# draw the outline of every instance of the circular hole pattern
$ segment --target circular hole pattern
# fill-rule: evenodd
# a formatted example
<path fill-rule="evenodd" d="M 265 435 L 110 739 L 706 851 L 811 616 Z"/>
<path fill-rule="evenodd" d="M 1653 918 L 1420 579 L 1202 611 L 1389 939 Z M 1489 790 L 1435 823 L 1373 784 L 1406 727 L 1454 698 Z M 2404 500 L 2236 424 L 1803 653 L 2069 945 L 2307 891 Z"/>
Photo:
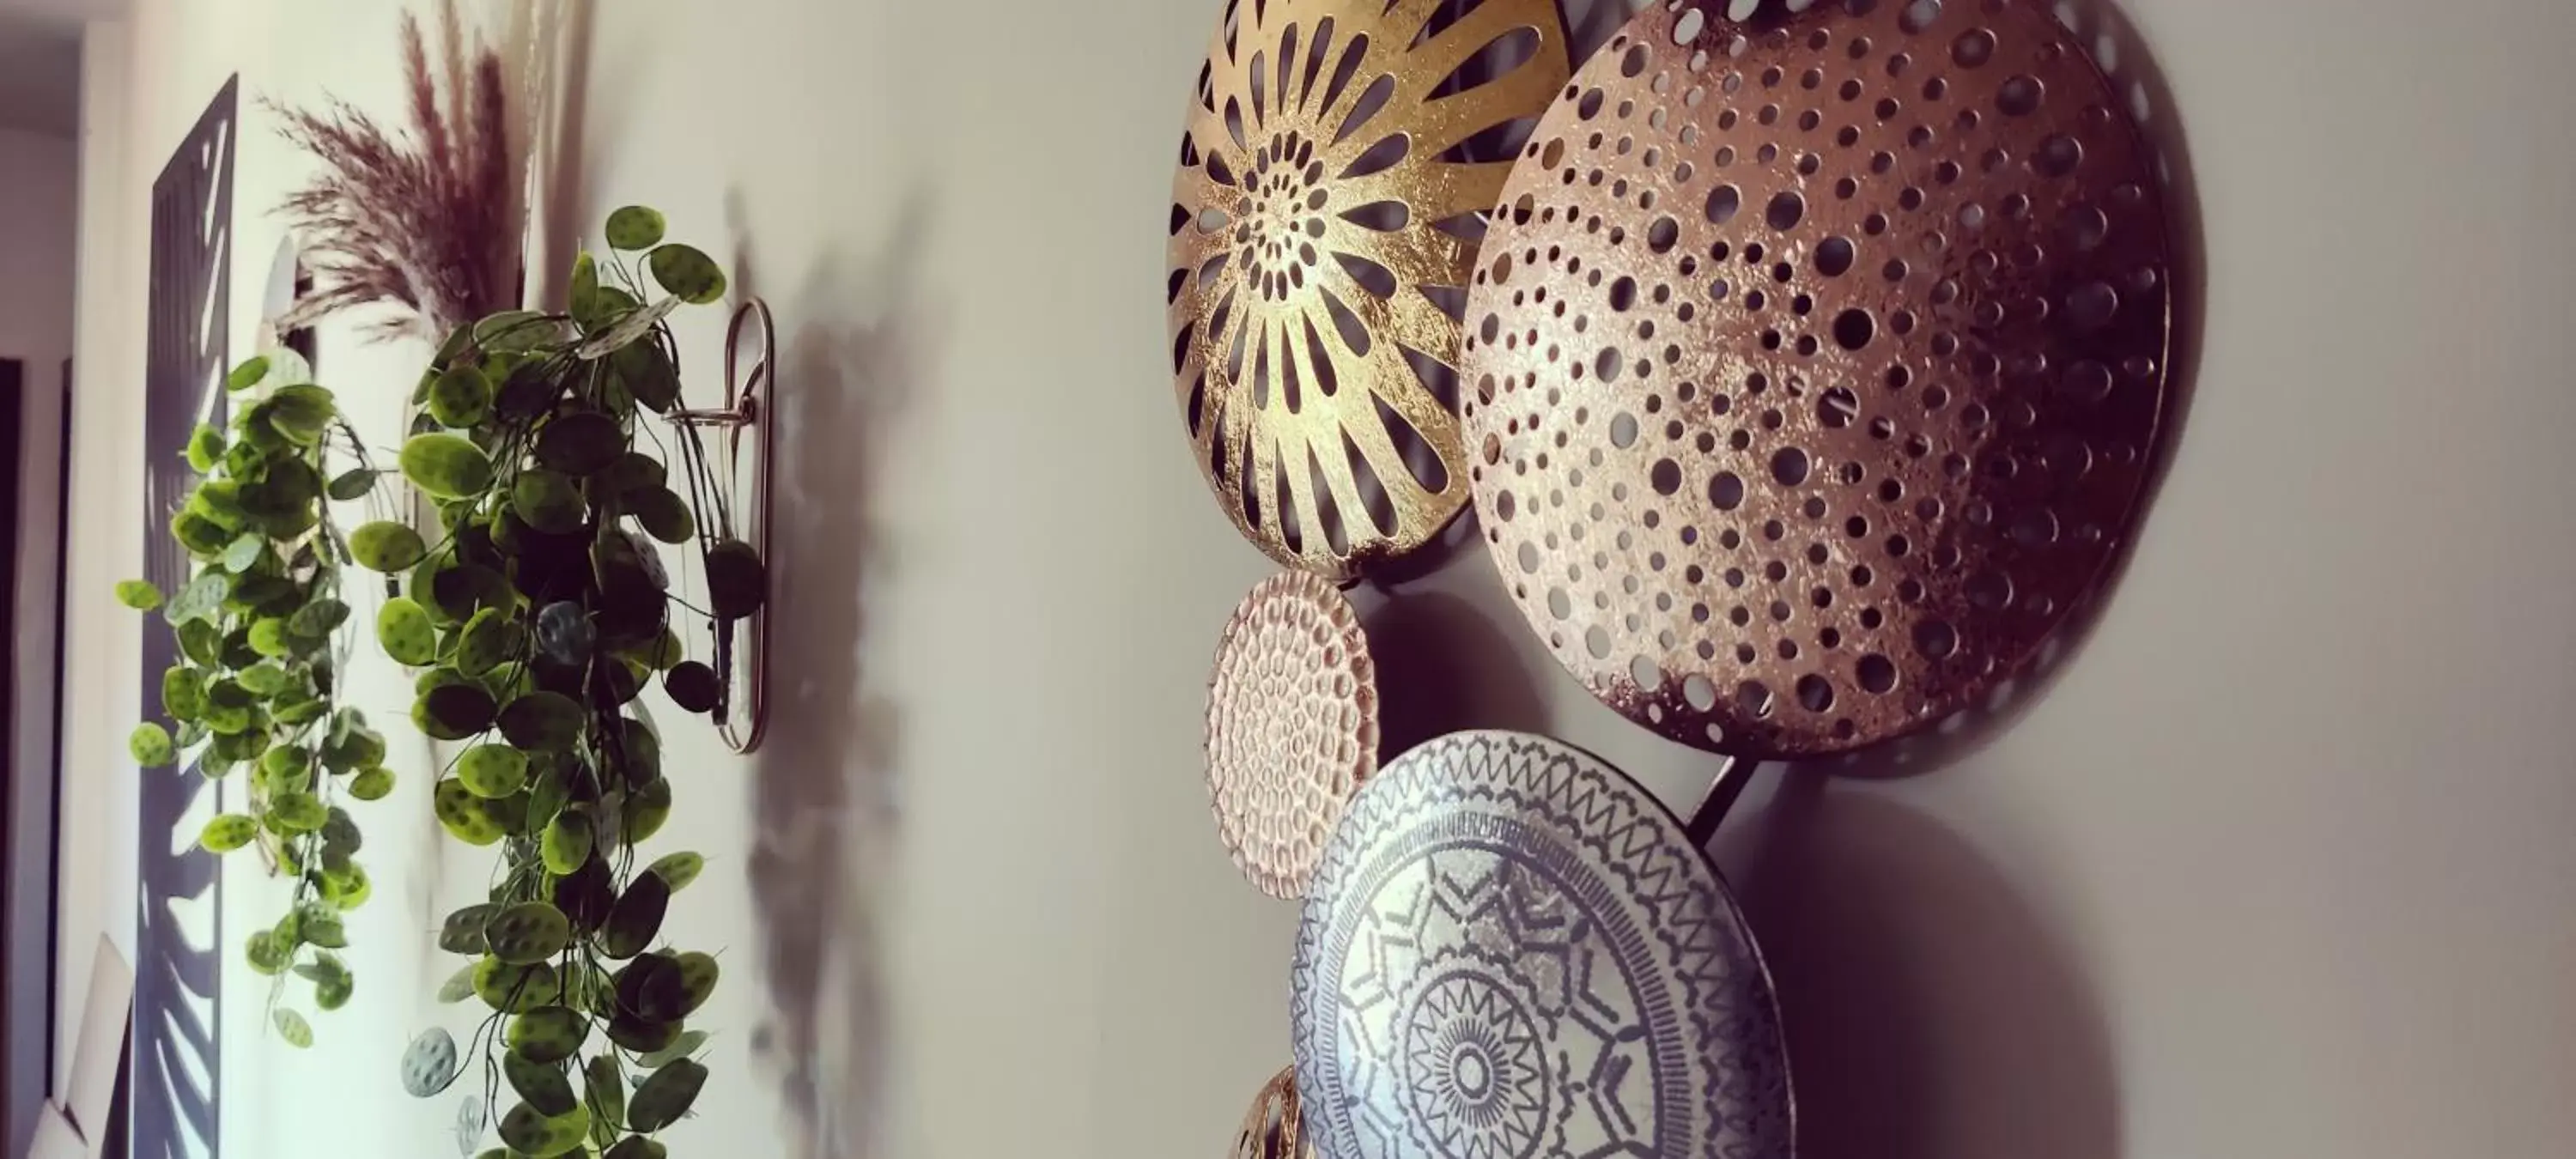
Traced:
<path fill-rule="evenodd" d="M 1818 755 L 1926 725 L 2021 668 L 2122 536 L 2161 412 L 2167 260 L 2155 171 L 2115 113 L 2128 103 L 2068 54 L 2082 51 L 2040 6 L 1993 0 L 1838 2 L 1830 19 L 1795 23 L 1793 0 L 1756 5 L 1658 4 L 1566 89 L 1502 192 L 1468 295 L 1461 414 L 1482 527 L 1536 628 L 1591 688 L 1631 687 L 1620 708 L 1672 738 L 1766 756 Z M 1295 329 L 1268 357 L 1303 371 Z M 1256 374 L 1258 342 L 1214 374 Z M 1266 499 L 1289 501 L 1294 465 L 1283 464 Z M 1657 52 L 1667 31 L 1690 47 Z M 1228 205 L 1227 230 L 1249 213 Z"/>

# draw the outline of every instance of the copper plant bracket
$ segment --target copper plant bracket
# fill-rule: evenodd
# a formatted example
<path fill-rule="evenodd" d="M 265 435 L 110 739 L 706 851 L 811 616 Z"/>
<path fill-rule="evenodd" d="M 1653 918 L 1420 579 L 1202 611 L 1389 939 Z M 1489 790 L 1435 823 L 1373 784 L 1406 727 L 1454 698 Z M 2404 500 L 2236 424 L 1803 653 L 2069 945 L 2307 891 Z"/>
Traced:
<path fill-rule="evenodd" d="M 667 419 L 694 443 L 698 430 L 713 427 L 726 433 L 722 478 L 692 477 L 699 509 L 715 511 L 719 537 L 735 537 L 732 512 L 741 491 L 741 439 L 746 430 L 754 431 L 757 442 L 757 518 L 743 537 L 765 563 L 771 559 L 769 540 L 774 503 L 775 422 L 763 421 L 778 388 L 774 315 L 763 298 L 747 298 L 732 314 L 726 337 L 726 397 L 722 409 L 672 411 Z M 734 623 L 718 620 L 715 626 L 720 695 L 714 716 L 719 736 L 738 756 L 754 753 L 763 741 L 767 722 L 766 684 L 770 619 L 767 600 L 752 616 L 749 644 L 738 657 L 734 645 Z M 742 368 L 743 339 L 749 327 L 757 327 L 758 351 L 746 375 Z M 739 715 L 734 694 L 738 681 L 743 690 Z M 707 462 L 702 450 L 695 456 L 699 464 Z M 693 475 L 713 476 L 703 469 Z"/>

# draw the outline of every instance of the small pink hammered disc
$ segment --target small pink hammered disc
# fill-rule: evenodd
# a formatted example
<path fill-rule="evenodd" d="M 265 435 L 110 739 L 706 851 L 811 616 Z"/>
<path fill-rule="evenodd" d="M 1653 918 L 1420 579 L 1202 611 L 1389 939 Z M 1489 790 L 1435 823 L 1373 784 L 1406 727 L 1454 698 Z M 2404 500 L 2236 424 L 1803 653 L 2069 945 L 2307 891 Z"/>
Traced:
<path fill-rule="evenodd" d="M 1378 767 L 1379 718 L 1375 672 L 1356 610 L 1331 583 L 1306 572 L 1287 572 L 1264 581 L 1239 605 L 1224 632 L 1211 678 L 1206 721 L 1207 777 L 1219 835 L 1241 871 L 1265 893 L 1280 899 L 1301 899 L 1334 826 L 1359 785 Z"/>

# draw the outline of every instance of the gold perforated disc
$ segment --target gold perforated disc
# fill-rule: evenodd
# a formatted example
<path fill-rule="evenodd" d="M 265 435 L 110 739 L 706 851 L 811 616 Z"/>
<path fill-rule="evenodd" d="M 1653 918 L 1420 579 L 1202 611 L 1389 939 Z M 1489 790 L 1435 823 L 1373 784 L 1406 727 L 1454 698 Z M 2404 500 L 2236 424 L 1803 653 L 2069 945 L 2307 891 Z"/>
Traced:
<path fill-rule="evenodd" d="M 1724 19 L 1725 5 L 1652 4 L 1560 92 L 1508 184 L 1471 289 L 1463 407 L 1474 491 L 1491 549 L 1527 618 L 1561 661 L 1606 703 L 1671 738 L 1751 758 L 1831 754 L 1915 730 L 1965 705 L 2015 673 L 2095 585 L 2133 522 L 2165 404 L 2169 324 L 2167 233 L 2150 157 L 2100 72 L 2042 4 L 2007 0 L 1823 0 L 1794 16 L 1772 2 L 1746 24 Z"/>
<path fill-rule="evenodd" d="M 1279 562 L 1339 580 L 1426 544 L 1467 505 L 1463 449 L 1452 404 L 1433 388 L 1459 356 L 1458 295 L 1472 268 L 1480 214 L 1494 203 L 1511 162 L 1473 159 L 1475 141 L 1540 113 L 1570 72 L 1555 0 L 1487 0 L 1459 18 L 1447 0 L 1238 0 L 1228 5 L 1191 108 L 1171 210 L 1167 299 L 1176 389 L 1204 475 L 1239 531 Z"/>
<path fill-rule="evenodd" d="M 1375 670 L 1356 611 L 1333 585 L 1308 573 L 1286 572 L 1264 581 L 1239 605 L 1225 631 L 1211 677 L 1206 726 L 1207 776 L 1219 835 L 1238 866 L 1265 893 L 1281 899 L 1301 899 L 1331 831 L 1349 800 L 1378 763 L 1379 719 Z"/>
<path fill-rule="evenodd" d="M 1248 1111 L 1228 1159 L 1309 1159 L 1314 1153 L 1311 1145 L 1303 1141 L 1303 1127 L 1293 1065 L 1282 1071 L 1265 1085 Z"/>

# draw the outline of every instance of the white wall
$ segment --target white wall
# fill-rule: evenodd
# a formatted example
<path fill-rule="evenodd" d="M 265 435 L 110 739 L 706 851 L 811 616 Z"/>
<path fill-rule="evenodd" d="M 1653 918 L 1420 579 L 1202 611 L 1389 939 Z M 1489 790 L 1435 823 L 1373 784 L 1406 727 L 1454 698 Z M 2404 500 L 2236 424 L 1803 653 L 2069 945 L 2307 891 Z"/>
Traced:
<path fill-rule="evenodd" d="M 2205 282 L 2195 396 L 2169 481 L 2104 620 L 2024 714 L 1920 776 L 1759 793 L 1740 810 L 1724 852 L 1782 977 L 1814 1159 L 1899 1152 L 1947 1157 L 2549 1154 L 2575 1133 L 2576 915 L 2576 774 L 2555 715 L 2576 700 L 2572 487 L 2556 466 L 2576 405 L 2565 388 L 2576 332 L 2556 321 L 2576 277 L 2576 163 L 2553 146 L 2576 103 L 2558 54 L 2576 14 L 2514 1 L 2134 0 L 2123 74 L 2163 80 L 2154 123 L 2196 193 Z M 643 199 L 732 261 L 779 310 L 787 353 L 777 737 L 761 760 L 733 762 L 704 738 L 672 746 L 688 804 L 665 843 L 717 857 L 672 926 L 727 956 L 717 1086 L 674 1150 L 890 1156 L 1213 1154 L 1285 1051 L 1285 974 L 1295 915 L 1238 882 L 1209 830 L 1197 762 L 1199 699 L 1218 625 L 1265 568 L 1201 492 L 1169 394 L 1158 287 L 1173 148 L 1215 0 L 1104 4 L 622 0 L 600 5 L 585 78 L 573 220 Z M 124 190 L 86 203 L 120 219 L 99 339 L 133 364 L 81 398 L 74 708 L 99 725 L 74 753 L 78 778 L 125 784 L 135 628 L 105 590 L 133 567 L 142 195 L 148 177 L 226 72 L 295 101 L 331 87 L 391 114 L 391 7 L 306 0 L 146 1 L 133 23 Z M 1548 729 L 1606 754 L 1676 801 L 1695 792 L 1709 762 L 1618 723 L 1554 670 L 1473 554 L 1410 589 L 1381 629 L 1472 656 L 1475 722 Z M 237 1154 L 337 1153 L 356 1130 L 393 1155 L 443 1155 L 444 1140 L 386 1136 L 423 1118 L 391 1092 L 391 1053 L 420 1012 L 373 981 L 325 1033 L 382 1037 L 281 1063 L 276 1047 L 237 1037 L 233 1120 L 284 1124 L 289 1091 L 328 1089 L 291 1135 L 234 1135 Z M 115 866 L 69 865 L 66 897 L 130 906 L 131 807 L 65 821 Z M 296 162 L 245 138 L 240 253 L 266 255 L 276 236 L 259 216 Z M 716 320 L 686 323 L 693 397 L 712 400 Z M 236 263 L 237 334 L 259 274 Z M 410 906 L 450 886 L 421 866 Z M 790 1012 L 762 1028 L 765 988 Z"/>

